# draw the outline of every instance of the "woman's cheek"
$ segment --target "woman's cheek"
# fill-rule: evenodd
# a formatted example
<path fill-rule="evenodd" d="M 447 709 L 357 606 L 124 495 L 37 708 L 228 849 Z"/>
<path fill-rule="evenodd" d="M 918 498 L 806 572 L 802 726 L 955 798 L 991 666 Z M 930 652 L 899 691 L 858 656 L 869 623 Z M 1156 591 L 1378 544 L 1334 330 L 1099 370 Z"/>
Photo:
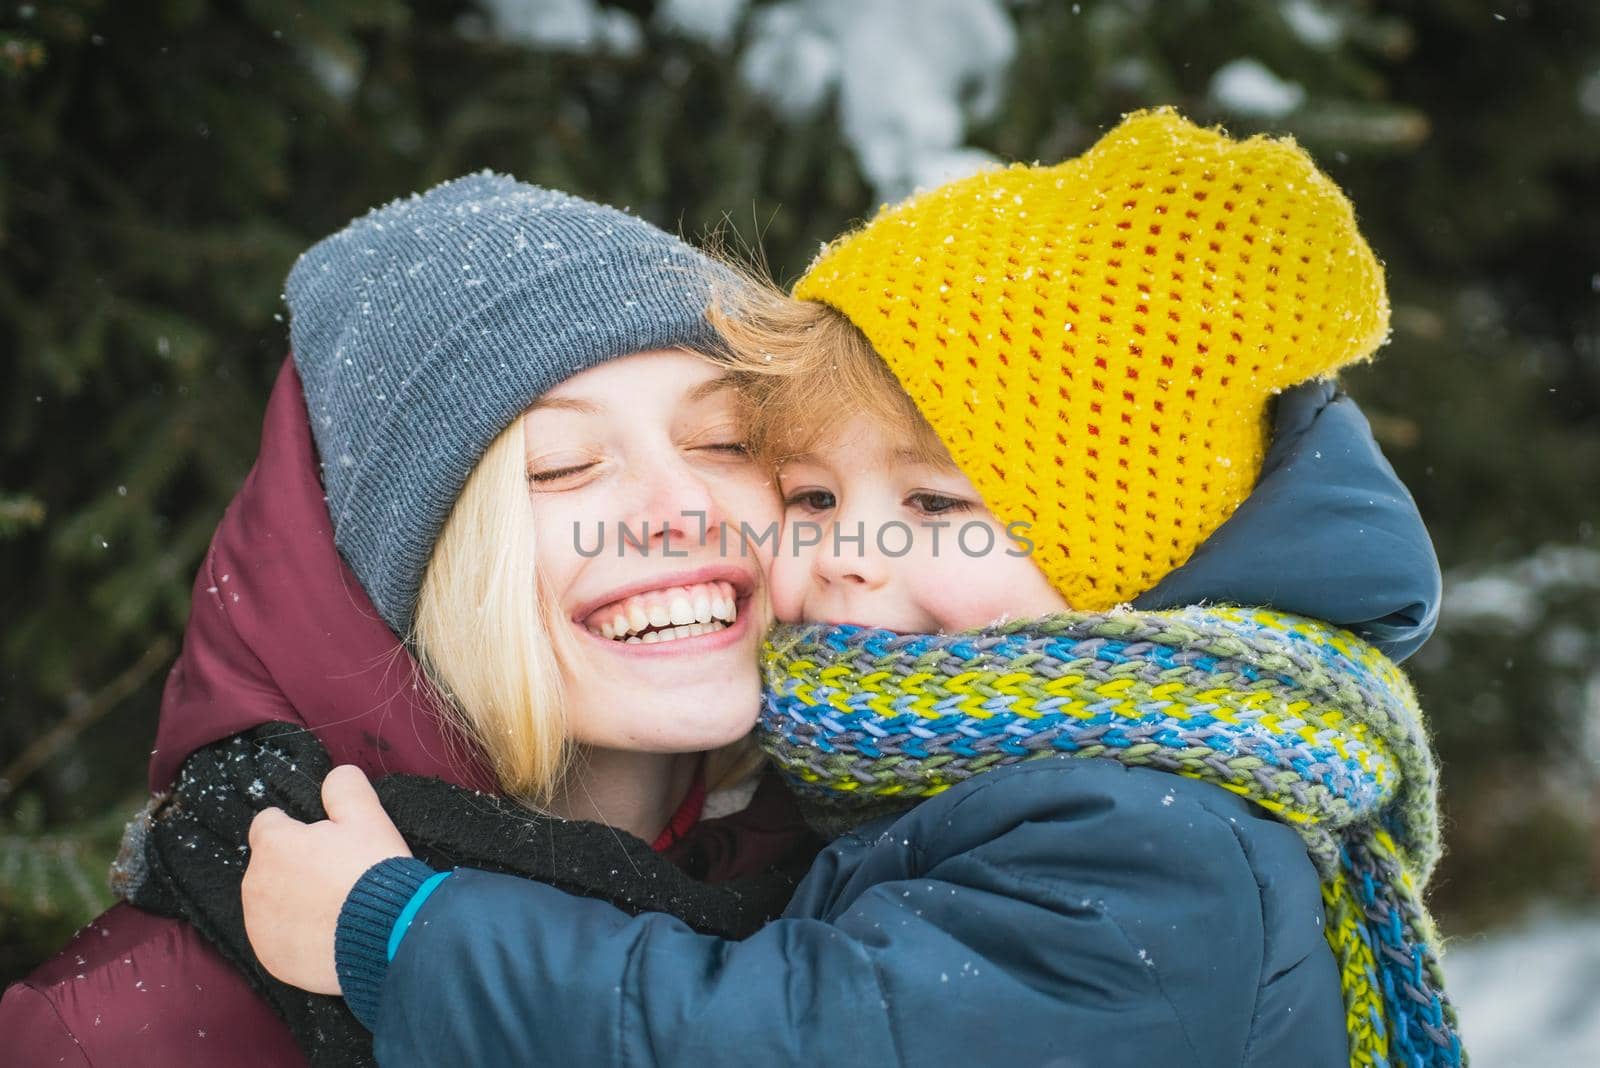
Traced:
<path fill-rule="evenodd" d="M 611 533 L 603 528 L 599 513 L 590 516 L 587 524 L 583 526 L 581 513 L 573 511 L 560 493 L 537 496 L 533 503 L 534 546 L 542 573 L 559 588 L 579 569 L 585 557 L 579 551 L 580 543 L 592 553 L 596 540 Z"/>
<path fill-rule="evenodd" d="M 747 473 L 733 477 L 718 495 L 722 515 L 721 520 L 727 529 L 726 536 L 716 541 L 719 551 L 729 554 L 746 553 L 756 556 L 764 572 L 770 569 L 774 544 L 781 535 L 783 509 L 777 491 L 768 478 L 753 469 Z"/>

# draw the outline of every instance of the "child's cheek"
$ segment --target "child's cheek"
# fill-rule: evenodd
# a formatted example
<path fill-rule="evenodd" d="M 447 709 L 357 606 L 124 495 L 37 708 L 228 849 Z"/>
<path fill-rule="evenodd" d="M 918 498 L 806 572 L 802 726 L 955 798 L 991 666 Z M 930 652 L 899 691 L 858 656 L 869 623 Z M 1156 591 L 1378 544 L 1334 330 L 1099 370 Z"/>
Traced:
<path fill-rule="evenodd" d="M 789 546 L 780 543 L 779 548 L 769 572 L 769 589 L 774 615 L 777 622 L 786 623 L 804 622 L 804 606 L 811 570 L 807 562 Z"/>
<path fill-rule="evenodd" d="M 1002 541 L 990 552 L 972 557 L 955 548 L 925 562 L 925 569 L 918 580 L 920 607 L 946 631 L 964 630 L 986 625 L 1001 619 L 1031 618 L 1066 609 L 1066 603 L 1027 557 L 1012 557 L 1004 551 L 1012 545 Z M 974 547 L 982 544 L 979 539 L 973 538 Z"/>
<path fill-rule="evenodd" d="M 949 631 L 965 630 L 986 625 L 1003 617 L 1015 618 L 1019 613 L 1014 610 L 1004 590 L 990 585 L 983 580 L 969 575 L 943 584 L 942 588 L 934 592 L 925 608 L 928 614 L 938 621 L 940 630 Z"/>

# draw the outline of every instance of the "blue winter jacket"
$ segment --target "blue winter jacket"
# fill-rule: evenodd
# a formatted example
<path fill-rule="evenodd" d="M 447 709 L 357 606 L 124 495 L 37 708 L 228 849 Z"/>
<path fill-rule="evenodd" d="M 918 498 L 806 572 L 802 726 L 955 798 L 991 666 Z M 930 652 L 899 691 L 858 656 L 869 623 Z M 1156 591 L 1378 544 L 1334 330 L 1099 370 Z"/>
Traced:
<path fill-rule="evenodd" d="M 413 859 L 386 860 L 362 877 L 340 913 L 339 978 L 350 1006 L 371 1029 L 382 1065 L 976 1065 L 1342 1066 L 1349 1062 L 1337 968 L 1324 938 L 1319 882 L 1299 837 L 1262 810 L 1218 787 L 1154 770 L 1065 756 L 991 770 L 916 806 L 843 835 L 821 853 L 782 917 L 739 943 L 699 934 L 666 914 L 635 915 L 537 883 L 462 868 L 444 878 Z M 1359 408 L 1324 385 L 1290 391 L 1279 406 L 1273 447 L 1254 495 L 1148 607 L 1202 600 L 1262 603 L 1343 624 L 1399 657 L 1415 649 L 1432 629 L 1439 598 L 1438 567 L 1416 508 L 1375 445 Z"/>
<path fill-rule="evenodd" d="M 662 913 L 631 917 L 606 904 L 517 878 L 462 869 L 443 880 L 417 911 L 378 985 L 374 1050 L 381 1065 L 879 1066 L 1086 1065 L 1341 1068 L 1349 1063 L 1338 974 L 1323 934 L 1318 879 L 1299 837 L 1255 807 L 1218 787 L 1109 761 L 1058 757 L 995 770 L 837 840 L 820 855 L 783 916 L 740 943 L 700 934 Z M 430 872 L 418 861 L 388 861 L 390 868 L 414 867 L 419 882 Z M 341 970 L 352 1007 L 364 999 Z"/>

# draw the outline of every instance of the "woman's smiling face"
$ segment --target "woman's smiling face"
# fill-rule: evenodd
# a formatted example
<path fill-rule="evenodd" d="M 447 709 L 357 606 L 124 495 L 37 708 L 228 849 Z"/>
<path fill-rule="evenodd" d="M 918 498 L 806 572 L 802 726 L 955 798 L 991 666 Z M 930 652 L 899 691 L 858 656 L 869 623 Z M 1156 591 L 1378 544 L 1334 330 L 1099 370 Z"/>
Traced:
<path fill-rule="evenodd" d="M 782 510 L 769 476 L 747 456 L 745 411 L 724 370 L 700 356 L 678 350 L 620 357 L 569 378 L 546 394 L 523 416 L 523 435 L 541 582 L 561 617 L 549 621 L 560 652 L 570 738 L 589 747 L 663 753 L 709 750 L 736 740 L 752 728 L 759 709 L 758 647 L 772 618 L 765 577 L 771 563 L 771 538 L 749 544 L 739 533 L 775 530 Z"/>

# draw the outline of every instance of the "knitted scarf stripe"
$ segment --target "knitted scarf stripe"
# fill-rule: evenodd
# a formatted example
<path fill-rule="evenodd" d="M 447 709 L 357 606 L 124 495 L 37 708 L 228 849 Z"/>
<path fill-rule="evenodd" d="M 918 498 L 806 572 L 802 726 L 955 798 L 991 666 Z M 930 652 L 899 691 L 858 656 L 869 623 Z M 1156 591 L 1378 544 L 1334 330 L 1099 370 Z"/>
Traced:
<path fill-rule="evenodd" d="M 1465 1062 L 1438 963 L 1438 938 L 1419 894 L 1439 856 L 1436 770 L 1413 692 L 1399 668 L 1353 635 L 1313 621 L 1264 610 L 1221 607 L 1155 612 L 1066 613 L 951 635 L 906 635 L 845 625 L 777 628 L 767 642 L 762 744 L 800 793 L 843 810 L 873 811 L 889 799 L 929 797 L 992 767 L 1048 756 L 1101 757 L 1213 782 L 1271 811 L 1301 834 L 1323 880 L 1327 936 L 1340 967 L 1353 1065 L 1454 1066 Z"/>

